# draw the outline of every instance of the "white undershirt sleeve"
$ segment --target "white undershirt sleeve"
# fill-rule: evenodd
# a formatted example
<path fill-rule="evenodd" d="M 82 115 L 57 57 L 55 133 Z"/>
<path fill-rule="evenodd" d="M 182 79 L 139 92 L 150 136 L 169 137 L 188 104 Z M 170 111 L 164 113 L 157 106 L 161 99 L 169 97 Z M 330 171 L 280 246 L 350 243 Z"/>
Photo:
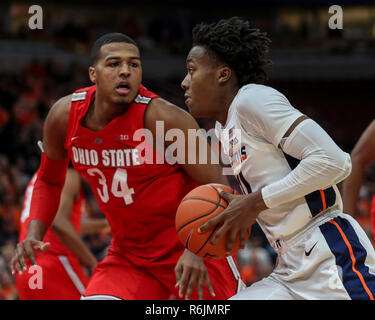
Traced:
<path fill-rule="evenodd" d="M 237 113 L 245 130 L 249 131 L 254 135 L 261 138 L 277 147 L 285 133 L 294 122 L 297 119 L 303 115 L 300 111 L 294 108 L 283 94 L 273 88 L 264 86 L 260 86 L 255 89 L 251 87 L 244 88 L 236 99 L 237 109 Z"/>
<path fill-rule="evenodd" d="M 235 100 L 236 110 L 242 126 L 249 134 L 254 135 L 266 142 L 272 144 L 277 148 L 281 145 L 283 152 L 301 161 L 299 165 L 283 178 L 262 188 L 262 196 L 268 208 L 273 208 L 285 203 L 302 197 L 316 190 L 324 189 L 345 179 L 351 173 L 351 160 L 349 154 L 342 151 L 325 131 L 317 123 L 310 119 L 302 121 L 287 138 L 282 138 L 294 122 L 303 115 L 300 111 L 294 108 L 283 94 L 273 88 L 265 86 L 255 86 L 249 85 L 242 88 Z"/>
<path fill-rule="evenodd" d="M 351 162 L 350 155 L 342 151 L 329 136 L 315 121 L 309 119 L 301 122 L 286 139 L 283 145 L 283 151 L 295 158 L 301 160 L 297 167 L 282 179 L 266 186 L 261 191 L 264 201 L 268 208 L 275 208 L 282 204 L 299 198 L 319 189 L 324 189 L 341 181 L 347 177 L 351 171 Z"/>

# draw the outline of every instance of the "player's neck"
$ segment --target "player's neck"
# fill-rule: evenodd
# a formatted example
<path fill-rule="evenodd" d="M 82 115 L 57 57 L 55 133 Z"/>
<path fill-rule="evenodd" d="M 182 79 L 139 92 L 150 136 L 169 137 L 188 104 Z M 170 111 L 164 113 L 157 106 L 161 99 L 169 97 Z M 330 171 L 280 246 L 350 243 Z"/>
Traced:
<path fill-rule="evenodd" d="M 215 120 L 219 122 L 224 126 L 226 123 L 228 115 L 228 111 L 238 91 L 238 88 L 232 88 L 234 89 L 229 89 L 222 95 L 221 96 L 219 101 L 218 102 L 218 109 L 217 107 L 218 112 L 217 113 L 214 117 Z"/>
<path fill-rule="evenodd" d="M 100 98 L 97 94 L 95 98 L 91 103 L 87 114 L 85 118 L 85 126 L 94 131 L 100 130 L 106 126 L 111 120 L 123 114 L 127 110 L 129 106 L 125 105 L 121 106 L 105 100 Z"/>

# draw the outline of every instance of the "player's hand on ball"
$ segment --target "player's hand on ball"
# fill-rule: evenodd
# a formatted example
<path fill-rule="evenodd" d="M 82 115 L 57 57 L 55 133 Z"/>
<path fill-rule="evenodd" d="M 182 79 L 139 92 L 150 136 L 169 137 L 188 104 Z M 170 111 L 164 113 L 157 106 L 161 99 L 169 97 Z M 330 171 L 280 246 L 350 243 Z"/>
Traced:
<path fill-rule="evenodd" d="M 29 258 L 32 265 L 36 265 L 37 263 L 35 258 L 35 254 L 42 253 L 48 251 L 49 247 L 50 247 L 50 243 L 45 243 L 41 241 L 29 239 L 26 239 L 22 242 L 18 243 L 16 250 L 11 260 L 10 265 L 11 271 L 14 276 L 17 267 L 18 272 L 20 275 L 27 270 L 26 256 Z"/>
<path fill-rule="evenodd" d="M 210 241 L 212 245 L 215 245 L 222 237 L 228 233 L 227 248 L 227 255 L 231 253 L 233 245 L 238 234 L 239 234 L 240 244 L 240 248 L 244 249 L 247 237 L 247 232 L 253 223 L 254 223 L 259 212 L 264 210 L 267 208 L 262 198 L 260 190 L 256 192 L 246 195 L 236 195 L 221 191 L 220 194 L 228 203 L 228 207 L 218 215 L 205 223 L 199 228 L 199 232 L 204 232 L 216 226 L 218 223 L 222 225 L 215 234 Z"/>
<path fill-rule="evenodd" d="M 190 299 L 193 289 L 197 284 L 197 288 L 198 296 L 199 300 L 203 300 L 203 286 L 205 282 L 212 296 L 216 296 L 209 278 L 208 272 L 202 258 L 198 257 L 193 253 L 186 249 L 179 259 L 175 268 L 176 282 L 175 287 L 179 287 L 179 297 L 182 298 L 186 287 L 185 299 L 188 300 Z"/>

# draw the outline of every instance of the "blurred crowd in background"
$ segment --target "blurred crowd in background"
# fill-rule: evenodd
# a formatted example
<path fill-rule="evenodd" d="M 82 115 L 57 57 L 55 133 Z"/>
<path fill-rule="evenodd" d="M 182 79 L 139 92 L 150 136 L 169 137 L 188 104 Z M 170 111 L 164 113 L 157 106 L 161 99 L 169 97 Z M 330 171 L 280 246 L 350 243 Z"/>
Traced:
<path fill-rule="evenodd" d="M 281 5 L 275 2 L 265 5 L 237 2 L 194 1 L 176 5 L 170 3 L 151 8 L 149 3 L 120 6 L 110 1 L 106 5 L 94 4 L 87 5 L 70 2 L 51 4 L 41 2 L 44 29 L 31 31 L 28 26 L 28 4 L 21 2 L 0 3 L 0 125 L 0 299 L 17 299 L 17 294 L 8 264 L 17 242 L 24 192 L 29 180 L 39 166 L 40 152 L 36 142 L 42 138 L 43 122 L 49 109 L 57 99 L 78 89 L 90 85 L 87 72 L 91 47 L 96 38 L 106 32 L 122 32 L 134 38 L 140 46 L 143 60 L 144 85 L 184 109 L 183 91 L 179 87 L 185 72 L 185 57 L 191 46 L 191 31 L 193 26 L 202 21 L 215 21 L 235 15 L 248 19 L 252 25 L 268 33 L 272 41 L 270 57 L 274 65 L 270 71 L 268 84 L 283 92 L 294 106 L 318 122 L 346 152 L 350 152 L 362 132 L 375 116 L 375 96 L 373 88 L 375 77 L 375 6 L 369 4 L 357 5 L 348 3 L 344 6 L 344 30 L 331 30 L 327 27 L 328 13 L 328 4 Z M 239 252 L 237 260 L 248 285 L 266 276 L 271 272 L 276 260 L 276 255 L 267 242 L 261 230 L 255 225 L 245 250 Z M 375 191 L 375 166 L 371 166 L 366 174 L 355 216 L 373 241 L 370 222 L 370 204 Z M 111 234 L 97 234 L 83 238 L 100 261 L 103 257 L 111 239 Z M 86 189 L 88 204 L 85 215 L 94 217 L 103 215 L 96 207 L 91 191 Z M 212 127 L 214 121 L 202 118 L 199 122 L 205 128 Z"/>

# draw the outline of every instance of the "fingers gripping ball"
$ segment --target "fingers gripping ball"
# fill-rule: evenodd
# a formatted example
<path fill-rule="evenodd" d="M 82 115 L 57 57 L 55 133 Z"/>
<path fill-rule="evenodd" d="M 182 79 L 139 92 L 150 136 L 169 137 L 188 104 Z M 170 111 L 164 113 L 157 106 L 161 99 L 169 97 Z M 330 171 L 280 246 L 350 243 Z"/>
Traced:
<path fill-rule="evenodd" d="M 207 221 L 215 217 L 219 214 L 227 207 L 228 203 L 225 199 L 220 196 L 220 191 L 222 190 L 228 193 L 235 194 L 234 190 L 228 186 L 217 184 L 202 185 L 192 190 L 184 197 L 179 206 L 176 213 L 176 228 L 180 241 L 184 244 L 186 248 L 200 257 L 209 258 L 223 258 L 227 256 L 226 251 L 227 235 L 223 237 L 217 242 L 215 246 L 211 245 L 210 241 L 221 225 L 217 224 L 214 228 L 202 233 L 198 233 L 198 228 Z M 238 234 L 232 249 L 232 254 L 239 250 L 240 244 L 239 236 Z M 246 238 L 249 236 L 250 230 L 249 228 Z"/>

